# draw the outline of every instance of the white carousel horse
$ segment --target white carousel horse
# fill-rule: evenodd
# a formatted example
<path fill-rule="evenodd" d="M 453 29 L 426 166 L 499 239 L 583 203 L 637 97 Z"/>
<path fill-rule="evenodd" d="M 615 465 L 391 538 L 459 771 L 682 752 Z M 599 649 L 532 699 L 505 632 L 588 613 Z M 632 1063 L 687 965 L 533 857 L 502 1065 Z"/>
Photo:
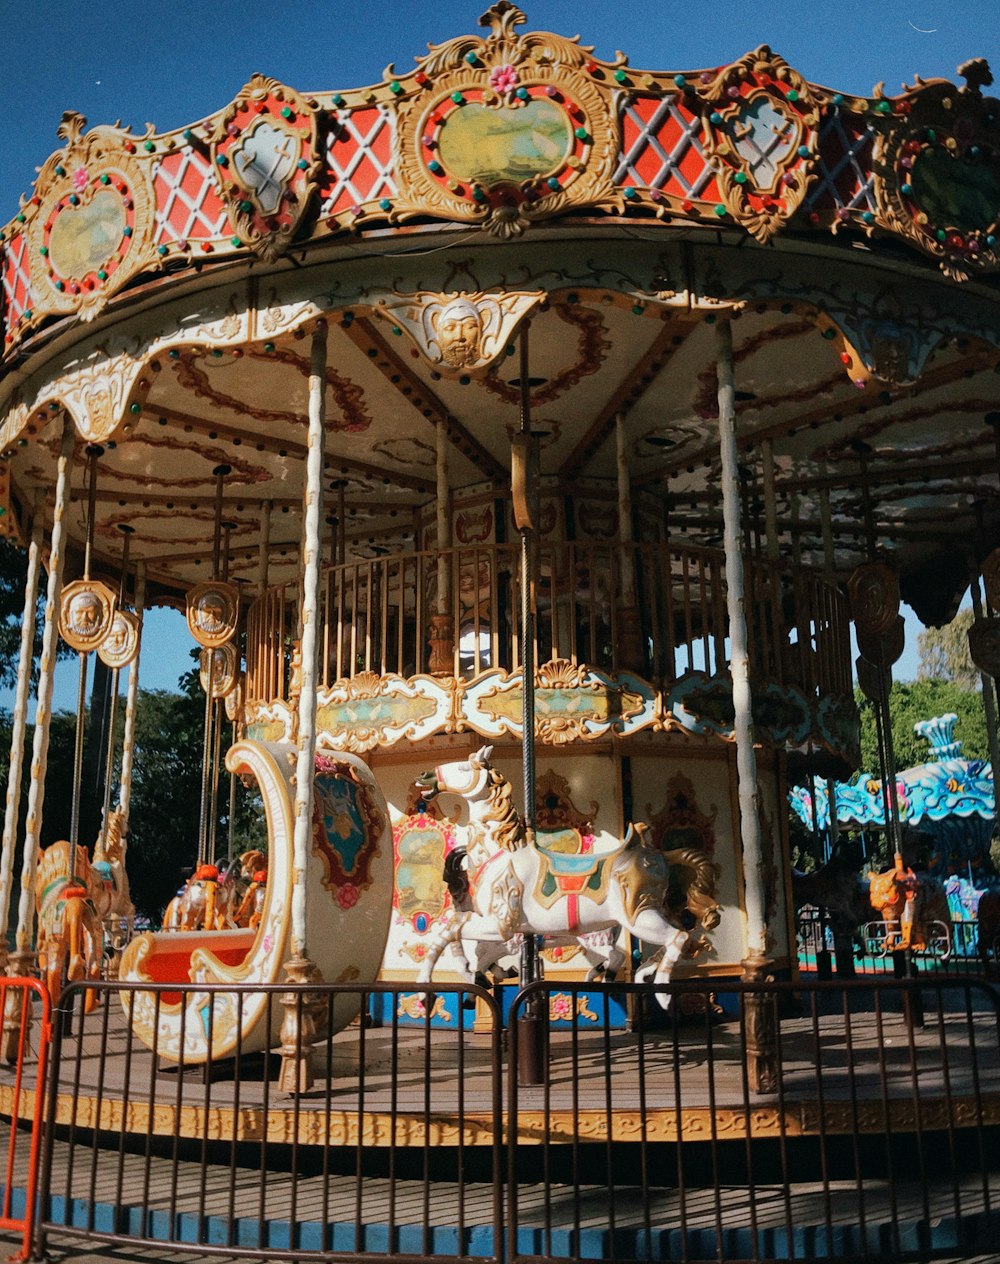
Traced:
<path fill-rule="evenodd" d="M 464 760 L 442 765 L 419 779 L 425 797 L 449 792 L 465 798 L 469 808 L 466 845 L 469 907 L 453 907 L 450 916 L 432 933 L 417 982 L 431 983 L 434 968 L 445 947 L 463 938 L 492 945 L 505 944 L 518 934 L 544 935 L 554 942 L 578 943 L 581 936 L 622 927 L 644 943 L 658 945 L 658 950 L 637 970 L 636 979 L 668 984 L 675 965 L 689 944 L 689 933 L 669 920 L 665 913 L 670 873 L 667 856 L 644 841 L 645 826 L 630 826 L 625 839 L 612 851 L 577 856 L 551 852 L 530 843 L 512 802 L 510 781 L 490 765 L 490 745 Z M 702 925 L 717 924 L 717 903 L 706 901 L 702 890 L 699 903 L 689 898 L 689 907 L 702 913 Z M 658 1002 L 667 1009 L 670 997 L 658 992 Z"/>

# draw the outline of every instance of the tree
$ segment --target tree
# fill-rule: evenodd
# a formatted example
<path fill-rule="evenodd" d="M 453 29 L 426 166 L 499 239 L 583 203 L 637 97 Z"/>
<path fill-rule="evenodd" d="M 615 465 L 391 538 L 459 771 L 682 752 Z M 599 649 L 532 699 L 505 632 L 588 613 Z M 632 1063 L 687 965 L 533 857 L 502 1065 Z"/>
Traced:
<path fill-rule="evenodd" d="M 24 608 L 24 595 L 27 572 L 27 552 L 8 539 L 0 536 L 0 687 L 11 688 L 16 682 Z M 37 677 L 37 667 L 41 649 L 45 599 L 44 573 L 41 578 L 36 609 L 32 677 L 33 682 Z M 67 644 L 58 641 L 57 657 L 64 657 L 72 652 Z"/>
<path fill-rule="evenodd" d="M 981 695 L 947 680 L 919 679 L 915 682 L 893 683 L 889 699 L 890 724 L 897 771 L 927 762 L 929 757 L 928 743 L 914 732 L 915 723 L 943 714 L 954 713 L 958 716 L 955 732 L 956 739 L 962 742 L 962 755 L 970 759 L 989 759 L 988 740 Z M 855 692 L 861 718 L 861 771 L 880 776 L 874 707 L 859 690 Z"/>
<path fill-rule="evenodd" d="M 977 690 L 981 688 L 981 677 L 969 654 L 968 633 L 974 621 L 974 613 L 971 607 L 959 610 L 952 622 L 941 628 L 928 628 L 918 634 L 918 650 L 919 654 L 918 681 L 939 680 L 951 682 L 965 690 Z"/>

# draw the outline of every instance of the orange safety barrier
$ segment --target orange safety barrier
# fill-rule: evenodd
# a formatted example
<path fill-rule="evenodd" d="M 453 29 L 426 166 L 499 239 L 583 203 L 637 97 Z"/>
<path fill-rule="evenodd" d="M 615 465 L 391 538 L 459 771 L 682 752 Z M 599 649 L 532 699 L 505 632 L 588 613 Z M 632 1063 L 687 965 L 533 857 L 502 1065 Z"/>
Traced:
<path fill-rule="evenodd" d="M 12 1081 L 4 1076 L 11 1097 L 2 1103 L 1 1114 L 10 1119 L 2 1198 L 0 1202 L 0 1228 L 22 1232 L 22 1248 L 12 1259 L 21 1260 L 30 1257 L 36 1210 L 46 1073 L 52 1032 L 50 995 L 47 988 L 36 979 L 23 977 L 0 977 L 0 1012 L 3 1024 L 3 1050 L 13 1069 Z M 35 1050 L 30 1047 L 29 1036 L 35 1015 L 33 1003 L 37 999 L 40 1009 Z M 30 1060 L 35 1065 L 35 1075 L 26 1074 L 25 1063 Z"/>

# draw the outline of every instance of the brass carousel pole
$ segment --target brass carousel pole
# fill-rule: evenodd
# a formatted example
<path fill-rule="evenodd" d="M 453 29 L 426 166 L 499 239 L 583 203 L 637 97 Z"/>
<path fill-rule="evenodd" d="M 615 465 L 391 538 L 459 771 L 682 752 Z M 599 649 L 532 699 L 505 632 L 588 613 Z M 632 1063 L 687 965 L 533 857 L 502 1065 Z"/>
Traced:
<path fill-rule="evenodd" d="M 122 747 L 122 760 L 120 780 L 119 805 L 125 827 L 129 819 L 130 808 L 139 676 L 141 653 L 142 621 L 144 614 L 146 581 L 144 561 L 139 560 L 136 566 L 134 609 L 138 624 L 138 643 L 136 655 L 129 667 L 129 679 L 127 691 Z M 122 829 L 122 852 L 123 864 L 127 841 L 127 828 Z"/>
<path fill-rule="evenodd" d="M 68 865 L 70 884 L 75 880 L 82 788 L 82 774 L 86 705 L 86 694 L 89 651 L 80 649 L 76 725 L 74 749 L 72 794 Z M 97 475 L 97 462 L 104 450 L 100 445 L 92 444 L 87 447 L 88 473 L 87 523 L 83 575 L 83 582 L 90 582 L 94 530 Z"/>
<path fill-rule="evenodd" d="M 209 840 L 206 859 L 213 858 L 217 855 L 217 837 L 222 727 L 224 704 L 222 698 L 212 699 L 213 713 L 210 806 L 209 813 Z M 229 578 L 231 532 L 233 526 L 232 522 L 223 522 L 221 526 L 222 535 L 221 558 L 221 579 L 226 584 Z M 227 845 L 227 852 L 231 853 L 231 833 L 230 841 Z M 230 774 L 231 782 L 236 775 Z"/>
<path fill-rule="evenodd" d="M 198 866 L 208 862 L 209 830 L 209 815 L 211 803 L 212 743 L 214 712 L 214 684 L 215 652 L 213 648 L 205 650 L 207 657 L 205 713 L 203 731 L 203 755 L 201 785 L 198 855 Z M 212 579 L 218 579 L 221 545 L 223 480 L 232 471 L 229 465 L 219 465 L 212 471 L 216 479 L 212 565 Z"/>
<path fill-rule="evenodd" d="M 318 980 L 317 966 L 307 957 L 307 912 L 305 878 L 308 867 L 314 795 L 316 732 L 316 687 L 324 453 L 326 433 L 326 373 L 328 333 L 325 321 L 319 321 L 312 338 L 308 395 L 308 438 L 303 506 L 304 530 L 301 645 L 301 685 L 299 690 L 293 845 L 293 872 L 295 876 L 291 900 L 291 957 L 284 965 L 288 981 L 296 985 Z M 313 1080 L 309 1054 L 317 1033 L 316 1016 L 306 997 L 291 991 L 280 996 L 285 1012 L 280 1032 L 282 1058 L 278 1089 L 291 1093 L 307 1092 Z"/>
<path fill-rule="evenodd" d="M 12 724 L 12 729 L 0 872 L 0 974 L 6 971 L 8 952 L 7 932 L 20 803 L 29 689 L 33 656 L 36 611 L 41 561 L 45 499 L 43 490 L 39 489 L 34 498 L 31 534 L 28 552 L 24 607 Z"/>
<path fill-rule="evenodd" d="M 102 851 L 106 844 L 114 765 L 115 745 L 120 670 L 119 666 L 113 666 L 111 675 L 110 706 L 107 747 L 106 751 L 100 836 Z M 130 536 L 135 529 L 123 524 L 118 527 L 123 535 L 123 543 L 119 592 L 119 607 L 124 606 L 126 596 L 130 542 Z"/>
<path fill-rule="evenodd" d="M 742 963 L 744 982 L 764 981 L 773 963 L 768 956 L 766 900 L 762 878 L 763 858 L 753 726 L 743 562 L 741 551 L 740 486 L 737 451 L 732 331 L 729 319 L 722 318 L 717 323 L 717 375 L 727 606 L 730 640 L 730 671 L 732 680 L 745 909 L 748 954 Z M 772 999 L 761 993 L 747 993 L 745 1000 L 745 1037 L 748 1080 L 754 1092 L 772 1092 L 776 1087 L 776 1016 Z"/>
<path fill-rule="evenodd" d="M 43 636 L 31 762 L 31 777 L 26 814 L 26 827 L 22 863 L 15 951 L 9 962 L 10 973 L 21 976 L 30 973 L 34 960 L 32 937 L 34 918 L 34 885 L 39 849 L 49 742 L 49 729 L 58 633 L 58 615 L 65 558 L 65 517 L 70 503 L 72 462 L 75 438 L 73 424 L 68 414 L 64 414 L 62 434 L 56 468 L 53 525 L 50 539 L 49 564 Z M 13 1015 L 8 1004 L 3 1030 L 4 1057 L 12 1061 L 17 1055 L 17 1029 L 20 1013 Z"/>
<path fill-rule="evenodd" d="M 536 823 L 535 699 L 536 519 L 537 471 L 534 467 L 533 439 L 530 432 L 529 324 L 526 320 L 520 335 L 520 426 L 514 442 L 512 480 L 514 519 L 520 535 L 520 621 L 522 696 L 522 763 L 525 831 L 527 844 L 535 847 Z M 526 1085 L 545 1083 L 547 1067 L 547 1004 L 543 994 L 532 997 L 519 1019 L 519 1082 Z M 522 988 L 542 977 L 536 937 L 526 933 L 521 950 L 520 979 Z"/>

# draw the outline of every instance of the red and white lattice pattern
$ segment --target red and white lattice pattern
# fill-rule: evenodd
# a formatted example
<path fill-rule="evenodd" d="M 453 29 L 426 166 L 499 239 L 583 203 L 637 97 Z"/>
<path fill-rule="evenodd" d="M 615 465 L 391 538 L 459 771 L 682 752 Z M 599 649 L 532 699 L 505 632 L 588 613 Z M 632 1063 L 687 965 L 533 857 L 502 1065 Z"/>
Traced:
<path fill-rule="evenodd" d="M 810 189 L 806 202 L 808 209 L 814 211 L 833 211 L 843 208 L 875 211 L 875 200 L 873 191 L 872 148 L 875 135 L 864 121 L 837 111 L 823 120 L 819 137 L 819 159 L 816 166 L 817 179 Z"/>
<path fill-rule="evenodd" d="M 155 244 L 224 237 L 229 232 L 229 224 L 224 204 L 215 183 L 209 158 L 195 149 L 186 147 L 164 157 L 155 167 L 153 177 L 156 200 L 156 227 Z"/>
<path fill-rule="evenodd" d="M 4 325 L 9 332 L 32 303 L 29 264 L 26 239 L 22 233 L 13 237 L 4 248 L 3 255 L 2 285 L 4 316 Z"/>
<path fill-rule="evenodd" d="M 340 111 L 332 115 L 326 154 L 328 168 L 321 191 L 321 215 L 325 217 L 336 215 L 373 200 L 395 196 L 397 189 L 393 171 L 394 116 L 383 104 L 371 108 L 349 111 Z"/>
<path fill-rule="evenodd" d="M 658 190 L 681 199 L 717 200 L 719 195 L 712 168 L 700 138 L 701 120 L 678 103 L 677 97 L 666 96 L 662 99 L 639 97 L 627 102 L 622 111 L 622 148 L 613 180 L 619 186 Z"/>

